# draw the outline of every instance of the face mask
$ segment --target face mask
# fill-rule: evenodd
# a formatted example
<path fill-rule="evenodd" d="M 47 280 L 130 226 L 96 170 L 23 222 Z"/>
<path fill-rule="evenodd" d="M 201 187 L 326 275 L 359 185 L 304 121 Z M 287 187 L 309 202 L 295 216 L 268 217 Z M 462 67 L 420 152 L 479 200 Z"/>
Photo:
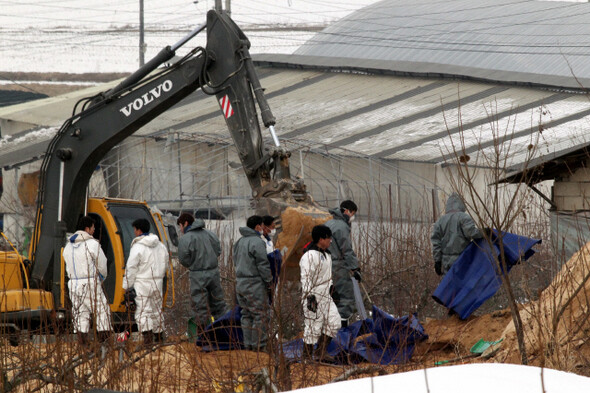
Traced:
<path fill-rule="evenodd" d="M 269 233 L 268 235 L 271 237 L 274 237 L 276 233 L 276 229 L 272 229 Z"/>
<path fill-rule="evenodd" d="M 351 223 L 355 220 L 355 216 L 353 215 L 354 216 L 350 216 L 349 219 L 349 223 Z"/>

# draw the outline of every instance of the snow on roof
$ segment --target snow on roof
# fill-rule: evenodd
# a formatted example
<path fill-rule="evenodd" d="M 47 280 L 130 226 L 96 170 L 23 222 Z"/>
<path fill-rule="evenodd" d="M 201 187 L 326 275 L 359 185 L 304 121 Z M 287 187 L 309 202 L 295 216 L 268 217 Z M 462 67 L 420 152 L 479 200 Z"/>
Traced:
<path fill-rule="evenodd" d="M 58 131 L 58 127 L 43 127 L 27 131 L 13 136 L 9 135 L 0 138 L 0 168 L 8 168 L 12 166 L 19 165 L 39 159 L 43 156 L 50 141 Z"/>
<path fill-rule="evenodd" d="M 472 160 L 472 164 L 486 165 L 482 156 L 493 151 L 499 137 L 508 137 L 512 142 L 507 163 L 510 170 L 517 170 L 530 159 L 530 146 L 534 146 L 534 160 L 543 162 L 588 141 L 585 132 L 590 116 L 590 102 L 582 95 L 568 89 L 540 88 L 504 83 L 511 81 L 563 86 L 563 78 L 570 79 L 569 74 L 554 61 L 546 62 L 542 56 L 588 58 L 585 41 L 590 35 L 590 24 L 577 24 L 590 10 L 588 3 L 495 1 L 487 0 L 475 3 L 465 0 L 449 2 L 394 0 L 370 5 L 329 27 L 298 50 L 295 55 L 267 54 L 253 56 L 277 123 L 276 128 L 279 138 L 297 141 L 338 154 L 358 154 L 386 160 L 425 162 L 435 164 L 447 163 L 457 150 Z M 136 135 L 165 135 L 171 131 L 195 132 L 215 138 L 229 136 L 217 102 L 197 91 L 137 131 Z M 109 84 L 60 96 L 0 109 L 0 118 L 42 126 L 58 126 L 70 116 L 76 100 L 109 89 Z M 575 62 L 567 62 L 581 78 L 590 77 L 590 61 L 585 61 L 583 66 Z M 437 77 L 462 73 L 475 77 L 470 80 Z M 388 73 L 393 64 L 402 71 Z M 481 79 L 496 80 L 492 84 Z"/>
<path fill-rule="evenodd" d="M 258 67 L 262 85 L 265 89 L 270 106 L 277 121 L 276 131 L 280 139 L 294 141 L 342 155 L 355 154 L 388 160 L 413 161 L 441 164 L 449 161 L 454 149 L 461 149 L 476 162 L 483 154 L 492 152 L 498 137 L 508 136 L 512 139 L 507 166 L 517 168 L 528 159 L 529 146 L 534 144 L 534 158 L 553 157 L 586 140 L 586 126 L 590 119 L 590 103 L 584 95 L 548 90 L 475 82 L 381 75 L 370 75 L 328 72 L 324 70 L 298 70 L 265 66 L 263 61 Z M 228 138 L 229 134 L 217 101 L 197 90 L 179 103 L 137 131 L 134 135 L 159 136 L 172 132 L 197 133 L 214 138 Z M 10 111 L 9 118 L 14 120 L 23 119 L 34 124 L 58 126 L 68 117 L 76 101 L 87 93 L 80 91 L 75 96 L 37 100 L 33 109 L 24 105 Z M 269 133 L 263 129 L 263 137 L 269 137 Z M 48 112 L 53 115 L 48 121 Z"/>

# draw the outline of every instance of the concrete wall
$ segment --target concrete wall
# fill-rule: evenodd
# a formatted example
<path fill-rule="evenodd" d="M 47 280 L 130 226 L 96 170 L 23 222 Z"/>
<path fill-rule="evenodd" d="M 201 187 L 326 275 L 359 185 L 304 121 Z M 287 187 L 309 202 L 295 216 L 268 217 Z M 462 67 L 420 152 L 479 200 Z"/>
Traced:
<path fill-rule="evenodd" d="M 16 134 L 16 133 L 34 128 L 37 125 L 23 122 L 13 121 L 8 119 L 0 118 L 0 136 L 4 137 L 4 136 Z"/>
<path fill-rule="evenodd" d="M 579 168 L 572 173 L 565 173 L 556 178 L 553 187 L 553 200 L 555 204 L 555 210 L 551 215 L 551 241 L 558 257 L 558 268 L 566 261 L 582 246 L 590 239 L 589 213 L 590 207 L 590 170 L 588 166 L 590 159 L 586 159 L 585 167 Z"/>
<path fill-rule="evenodd" d="M 571 174 L 567 173 L 556 179 L 553 189 L 553 200 L 556 206 L 556 211 L 565 211 L 570 212 L 590 209 L 590 169 L 587 168 L 590 160 L 586 160 L 586 167 L 578 169 Z"/>

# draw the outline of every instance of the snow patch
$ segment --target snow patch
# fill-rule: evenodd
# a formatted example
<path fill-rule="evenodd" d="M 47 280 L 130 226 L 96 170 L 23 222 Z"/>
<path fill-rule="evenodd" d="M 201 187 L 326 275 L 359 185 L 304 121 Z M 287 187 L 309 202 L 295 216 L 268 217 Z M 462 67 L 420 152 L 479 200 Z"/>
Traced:
<path fill-rule="evenodd" d="M 57 133 L 59 127 L 51 127 L 47 128 L 43 128 L 32 131 L 24 135 L 14 138 L 10 135 L 7 135 L 1 138 L 0 139 L 0 148 L 7 148 L 13 145 L 17 145 L 21 143 L 27 143 L 34 140 L 43 140 L 51 138 Z"/>
<path fill-rule="evenodd" d="M 295 393 L 388 393 L 397 391 L 407 393 L 500 393 L 585 393 L 590 392 L 590 378 L 570 373 L 546 368 L 509 364 L 467 364 L 461 365 L 431 368 L 370 378 L 366 378 L 301 389 L 291 391 Z"/>

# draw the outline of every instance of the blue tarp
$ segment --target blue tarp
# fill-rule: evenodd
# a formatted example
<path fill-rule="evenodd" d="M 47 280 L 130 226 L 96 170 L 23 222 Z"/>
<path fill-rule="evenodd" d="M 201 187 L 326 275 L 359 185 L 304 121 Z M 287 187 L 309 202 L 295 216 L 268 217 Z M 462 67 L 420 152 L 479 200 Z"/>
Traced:
<path fill-rule="evenodd" d="M 275 249 L 274 251 L 266 255 L 269 261 L 272 277 L 272 281 L 273 285 L 276 285 L 279 279 L 282 265 L 282 256 L 279 250 Z"/>
<path fill-rule="evenodd" d="M 406 316 L 397 319 L 373 305 L 373 313 L 371 318 L 356 322 L 345 328 L 340 329 L 337 335 L 329 345 L 328 352 L 341 364 L 365 362 L 384 364 L 398 364 L 408 361 L 413 353 L 415 344 L 428 338 L 416 315 Z M 242 349 L 243 338 L 240 324 L 241 310 L 237 305 L 235 308 L 208 326 L 205 331 L 196 341 L 196 345 L 201 346 L 204 351 Z M 282 349 L 285 356 L 288 360 L 298 361 L 302 358 L 303 344 L 302 339 L 296 339 L 283 344 Z"/>
<path fill-rule="evenodd" d="M 343 364 L 367 362 L 386 365 L 391 364 L 398 364 L 406 362 L 411 358 L 416 343 L 425 340 L 428 336 L 415 315 L 395 318 L 373 305 L 372 310 L 372 317 L 352 324 L 339 330 L 327 349 L 329 354 L 335 358 L 337 363 Z M 283 352 L 286 358 L 294 361 L 302 359 L 303 343 L 302 339 L 297 339 L 283 344 Z"/>
<path fill-rule="evenodd" d="M 501 284 L 500 270 L 496 267 L 495 256 L 500 255 L 499 241 L 501 237 L 507 266 L 507 273 L 517 263 L 532 256 L 536 252 L 531 248 L 536 244 L 541 243 L 541 240 L 521 236 L 506 232 L 502 232 L 502 236 L 497 236 L 498 232 L 494 230 L 493 240 L 493 249 L 485 239 L 479 239 L 468 246 L 454 263 L 449 271 L 443 278 L 433 294 L 434 300 L 457 313 L 462 320 L 467 318 L 488 299 L 496 293 Z"/>
<path fill-rule="evenodd" d="M 196 345 L 202 347 L 204 351 L 222 350 L 243 349 L 243 335 L 241 327 L 241 308 L 238 306 L 235 307 L 206 327 L 204 333 L 199 335 L 196 341 Z"/>

